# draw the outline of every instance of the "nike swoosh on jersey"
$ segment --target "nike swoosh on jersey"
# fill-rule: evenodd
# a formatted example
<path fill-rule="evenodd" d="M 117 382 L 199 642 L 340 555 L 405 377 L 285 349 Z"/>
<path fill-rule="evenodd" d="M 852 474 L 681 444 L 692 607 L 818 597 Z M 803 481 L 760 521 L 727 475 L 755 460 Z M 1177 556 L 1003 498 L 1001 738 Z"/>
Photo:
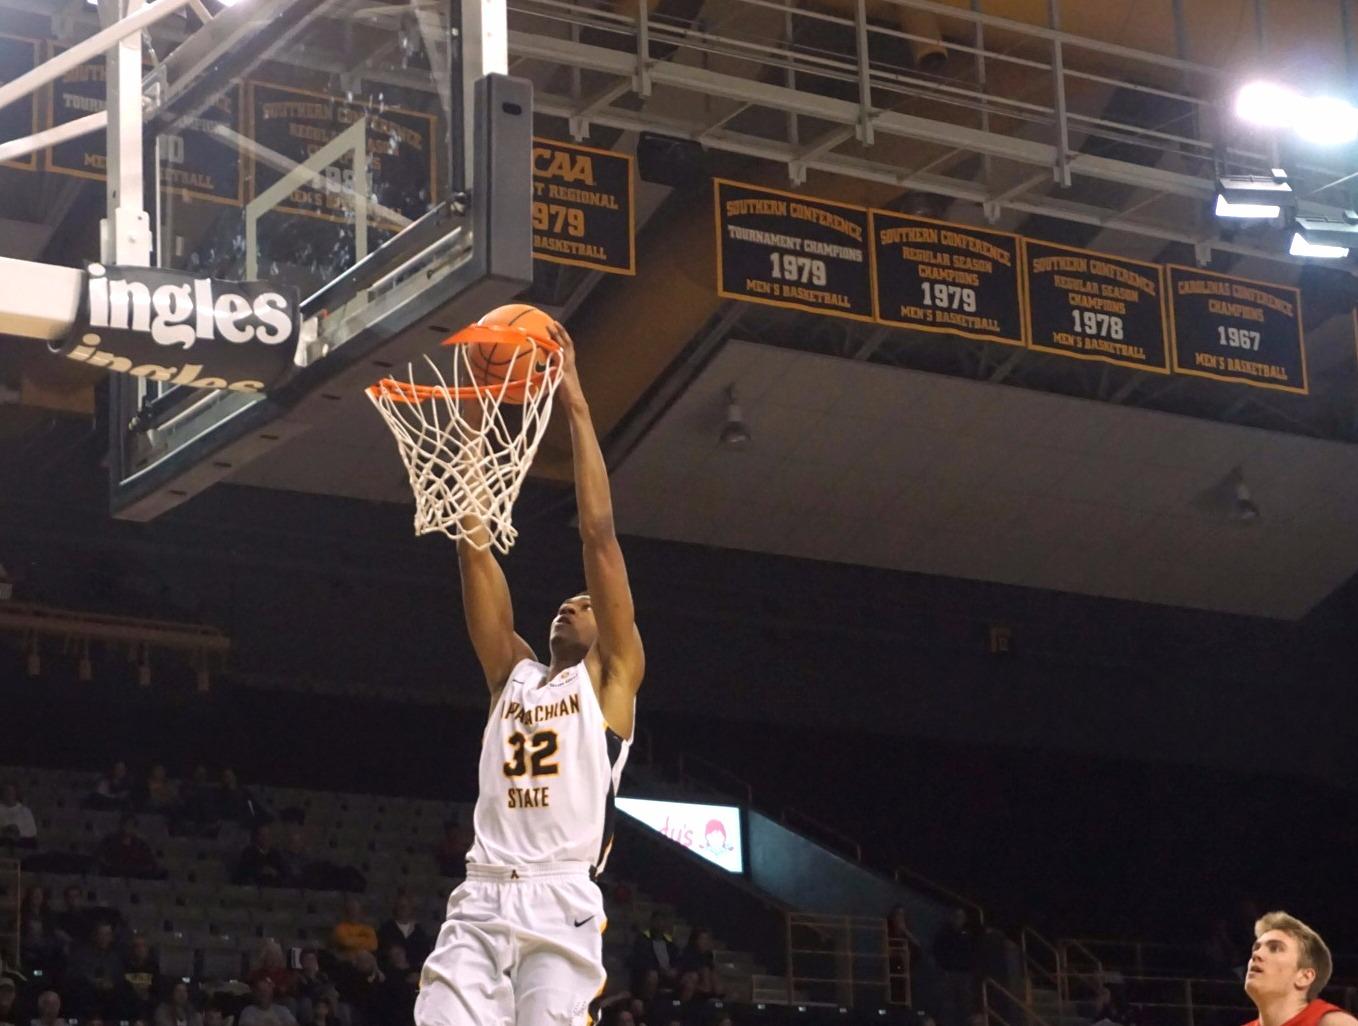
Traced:
<path fill-rule="evenodd" d="M 586 918 L 574 922 L 574 926 L 578 928 L 584 925 L 592 920 L 596 916 L 592 915 Z"/>

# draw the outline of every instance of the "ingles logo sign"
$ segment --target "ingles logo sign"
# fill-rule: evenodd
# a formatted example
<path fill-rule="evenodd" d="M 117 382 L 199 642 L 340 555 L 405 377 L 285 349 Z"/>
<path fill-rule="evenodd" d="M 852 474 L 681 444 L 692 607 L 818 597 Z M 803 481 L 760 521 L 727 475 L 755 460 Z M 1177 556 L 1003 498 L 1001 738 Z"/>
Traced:
<path fill-rule="evenodd" d="M 157 269 L 119 267 L 107 268 L 96 263 L 88 268 L 80 310 L 69 337 L 56 351 L 70 359 L 167 384 L 252 393 L 263 392 L 292 368 L 301 327 L 296 290 L 255 282 L 225 282 Z"/>

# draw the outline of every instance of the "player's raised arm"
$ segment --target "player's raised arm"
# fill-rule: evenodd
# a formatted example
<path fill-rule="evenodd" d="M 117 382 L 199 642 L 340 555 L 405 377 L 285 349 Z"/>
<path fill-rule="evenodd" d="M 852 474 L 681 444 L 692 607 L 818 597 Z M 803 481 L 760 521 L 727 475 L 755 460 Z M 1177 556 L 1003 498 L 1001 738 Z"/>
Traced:
<path fill-rule="evenodd" d="M 573 343 L 563 326 L 554 322 L 550 329 L 552 336 L 564 349 L 564 375 L 558 398 L 568 419 L 572 441 L 574 471 L 585 576 L 598 631 L 597 648 L 604 680 L 599 681 L 606 691 L 620 692 L 626 699 L 625 706 L 608 718 L 615 728 L 631 729 L 631 697 L 640 686 L 644 672 L 644 652 L 636 625 L 634 605 L 624 559 L 616 536 L 607 470 L 578 377 Z"/>
<path fill-rule="evenodd" d="M 511 594 L 503 571 L 488 545 L 488 533 L 474 513 L 463 517 L 463 529 L 485 547 L 479 549 L 467 538 L 459 539 L 457 546 L 464 613 L 470 639 L 485 676 L 492 700 L 497 697 L 514 667 L 523 658 L 535 658 L 531 647 L 515 631 Z"/>

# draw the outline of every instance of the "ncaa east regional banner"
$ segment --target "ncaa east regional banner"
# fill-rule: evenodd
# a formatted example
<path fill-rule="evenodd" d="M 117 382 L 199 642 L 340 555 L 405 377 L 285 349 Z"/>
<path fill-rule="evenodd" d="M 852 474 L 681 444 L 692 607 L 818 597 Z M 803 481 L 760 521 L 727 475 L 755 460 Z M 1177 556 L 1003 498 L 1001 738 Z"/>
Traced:
<path fill-rule="evenodd" d="M 33 40 L 0 34 L 0 86 L 5 85 L 33 69 L 38 62 L 38 43 Z M 0 109 L 0 141 L 16 140 L 32 134 L 38 130 L 34 93 Z M 0 166 L 4 166 L 33 170 L 37 168 L 37 152 L 18 160 L 0 162 Z"/>
<path fill-rule="evenodd" d="M 233 205 L 242 203 L 242 164 L 238 144 L 228 139 L 220 141 L 212 136 L 219 125 L 236 132 L 241 131 L 241 90 L 234 85 L 212 99 L 209 105 L 182 125 L 177 132 L 160 132 L 161 180 L 165 188 L 177 189 L 203 200 Z M 52 84 L 49 95 L 49 125 L 55 127 L 103 110 L 106 102 L 105 62 L 101 57 L 71 69 Z M 47 170 L 77 177 L 104 180 L 106 168 L 105 132 L 99 131 L 55 145 L 47 151 Z M 55 56 L 65 48 L 53 46 L 50 53 Z"/>
<path fill-rule="evenodd" d="M 721 179 L 714 179 L 717 240 L 717 291 L 721 296 L 818 313 L 825 313 L 872 321 L 871 279 L 867 251 L 867 210 L 789 193 L 759 188 Z"/>
<path fill-rule="evenodd" d="M 1249 281 L 1194 268 L 1172 265 L 1167 268 L 1170 293 L 1170 310 L 1175 372 L 1302 394 L 1308 393 L 1300 292 L 1296 287 Z"/>
<path fill-rule="evenodd" d="M 370 179 L 368 193 L 377 202 L 412 219 L 425 214 L 436 191 L 434 180 L 434 116 L 387 106 L 379 110 L 321 94 L 258 82 L 248 83 L 252 138 L 257 142 L 301 164 L 361 118 L 367 117 L 367 147 Z M 347 207 L 346 190 L 353 190 L 354 171 L 347 156 L 320 170 L 323 178 L 302 184 L 272 210 L 343 222 Z M 261 160 L 254 160 L 253 199 L 283 178 L 283 173 Z M 401 226 L 383 224 L 393 230 Z"/>
<path fill-rule="evenodd" d="M 1021 274 L 1021 243 L 1015 235 L 872 209 L 869 221 L 873 246 L 875 318 L 882 323 L 1021 346 L 1025 344 Z"/>
<path fill-rule="evenodd" d="M 1169 373 L 1162 308 L 1163 278 L 1159 265 L 1025 239 L 1030 348 L 1160 373 Z"/>
<path fill-rule="evenodd" d="M 534 137 L 532 156 L 533 195 L 532 212 L 534 257 L 549 261 L 585 267 L 608 273 L 635 274 L 632 156 Z"/>

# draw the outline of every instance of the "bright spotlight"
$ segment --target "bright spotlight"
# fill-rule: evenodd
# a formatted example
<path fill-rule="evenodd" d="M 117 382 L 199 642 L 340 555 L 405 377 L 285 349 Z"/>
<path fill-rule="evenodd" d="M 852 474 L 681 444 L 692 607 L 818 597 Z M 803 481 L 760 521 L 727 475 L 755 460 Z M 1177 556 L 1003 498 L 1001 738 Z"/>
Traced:
<path fill-rule="evenodd" d="M 1247 83 L 1236 95 L 1235 112 L 1238 117 L 1251 123 L 1269 127 L 1285 127 L 1293 123 L 1299 105 L 1304 102 L 1303 98 L 1293 90 L 1275 83 L 1263 81 Z"/>
<path fill-rule="evenodd" d="M 1331 245 L 1317 244 L 1309 242 L 1301 232 L 1296 232 L 1293 236 L 1289 252 L 1294 256 L 1327 259 L 1343 259 L 1349 255 L 1349 249 L 1344 247 Z"/>
<path fill-rule="evenodd" d="M 1226 196 L 1218 194 L 1215 209 L 1216 216 L 1220 217 L 1242 219 L 1270 219 L 1278 217 L 1281 212 L 1281 206 L 1255 203 L 1237 203 L 1229 201 Z"/>
<path fill-rule="evenodd" d="M 1304 140 L 1317 145 L 1332 146 L 1348 145 L 1358 139 L 1358 110 L 1348 103 L 1333 97 L 1314 97 L 1305 99 L 1295 113 L 1292 124 L 1297 135 Z"/>

